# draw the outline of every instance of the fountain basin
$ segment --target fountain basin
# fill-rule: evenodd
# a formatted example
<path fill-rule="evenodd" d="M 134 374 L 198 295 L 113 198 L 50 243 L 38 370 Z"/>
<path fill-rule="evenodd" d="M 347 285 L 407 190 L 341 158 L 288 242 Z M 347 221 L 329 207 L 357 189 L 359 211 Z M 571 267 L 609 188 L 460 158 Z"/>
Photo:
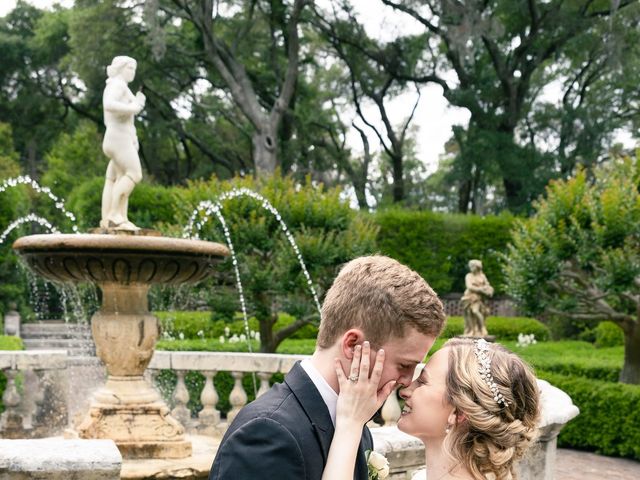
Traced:
<path fill-rule="evenodd" d="M 114 283 L 123 285 L 138 284 L 174 284 L 195 283 L 207 278 L 215 273 L 213 267 L 230 253 L 224 245 L 211 242 L 146 235 L 61 234 L 41 234 L 22 237 L 14 242 L 13 247 L 25 260 L 31 269 L 48 280 L 56 282 L 88 282 L 100 285 Z"/>

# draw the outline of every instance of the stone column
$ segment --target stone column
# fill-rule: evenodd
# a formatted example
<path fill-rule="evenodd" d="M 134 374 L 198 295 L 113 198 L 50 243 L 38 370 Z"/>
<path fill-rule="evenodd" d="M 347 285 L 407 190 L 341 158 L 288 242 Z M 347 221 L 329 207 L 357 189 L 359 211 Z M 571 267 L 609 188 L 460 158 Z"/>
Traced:
<path fill-rule="evenodd" d="M 185 429 L 170 413 L 169 409 L 158 393 L 145 379 L 143 375 L 151 359 L 159 332 L 157 319 L 148 310 L 147 296 L 149 285 L 140 283 L 125 285 L 117 283 L 104 283 L 100 285 L 103 295 L 102 307 L 92 318 L 92 331 L 96 346 L 96 353 L 106 366 L 108 377 L 106 384 L 95 396 L 89 412 L 78 428 L 79 437 L 89 439 L 113 439 L 125 458 L 185 458 L 192 454 L 191 443 L 185 439 Z M 127 262 L 118 260 L 114 264 L 114 268 L 127 268 Z"/>

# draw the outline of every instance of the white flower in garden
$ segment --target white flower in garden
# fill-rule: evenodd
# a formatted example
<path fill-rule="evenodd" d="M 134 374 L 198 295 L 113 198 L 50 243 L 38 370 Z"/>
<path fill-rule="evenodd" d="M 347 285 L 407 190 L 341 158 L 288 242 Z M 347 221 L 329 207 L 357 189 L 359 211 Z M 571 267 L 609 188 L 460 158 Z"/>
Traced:
<path fill-rule="evenodd" d="M 224 332 L 226 337 L 229 337 L 230 335 L 230 329 L 229 327 L 225 327 Z"/>
<path fill-rule="evenodd" d="M 225 338 L 224 335 L 221 335 L 219 338 L 219 342 L 222 344 L 226 343 L 225 342 Z"/>
<path fill-rule="evenodd" d="M 179 333 L 179 338 L 180 340 L 184 340 L 184 333 L 182 332 Z"/>
<path fill-rule="evenodd" d="M 260 334 L 261 333 L 257 332 L 255 334 L 255 340 L 260 341 Z"/>
<path fill-rule="evenodd" d="M 229 339 L 229 343 L 238 343 L 240 340 L 236 334 L 235 334 Z"/>
<path fill-rule="evenodd" d="M 203 339 L 204 338 L 204 334 L 203 330 L 200 330 L 197 332 L 197 336 Z"/>
<path fill-rule="evenodd" d="M 246 340 L 246 336 L 245 334 L 241 334 L 239 338 L 241 342 L 245 342 Z"/>
<path fill-rule="evenodd" d="M 520 347 L 526 347 L 532 344 L 536 344 L 537 342 L 534 334 L 525 334 L 522 333 L 518 334 L 517 346 Z"/>

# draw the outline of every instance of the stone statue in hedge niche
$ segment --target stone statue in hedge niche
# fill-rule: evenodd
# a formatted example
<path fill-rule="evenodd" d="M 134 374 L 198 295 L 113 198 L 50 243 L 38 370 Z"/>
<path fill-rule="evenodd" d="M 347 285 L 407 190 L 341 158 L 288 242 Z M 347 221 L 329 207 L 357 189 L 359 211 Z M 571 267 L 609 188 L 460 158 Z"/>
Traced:
<path fill-rule="evenodd" d="M 488 334 L 485 324 L 485 318 L 491 312 L 485 301 L 489 298 L 493 296 L 494 290 L 483 273 L 481 261 L 475 259 L 468 262 L 470 272 L 465 277 L 465 292 L 461 299 L 461 303 L 464 313 L 464 320 L 465 326 L 463 335 L 473 337 L 486 337 Z"/>
<path fill-rule="evenodd" d="M 143 178 L 138 151 L 138 141 L 133 117 L 140 113 L 144 107 L 146 100 L 142 91 L 134 95 L 127 85 L 135 78 L 137 63 L 135 59 L 125 56 L 116 56 L 107 68 L 107 78 L 103 96 L 104 123 L 106 128 L 103 143 L 103 151 L 110 160 L 107 169 L 102 199 L 102 217 L 100 227 L 107 229 L 135 231 L 139 228 L 129 221 L 127 214 L 129 197 L 135 186 Z"/>

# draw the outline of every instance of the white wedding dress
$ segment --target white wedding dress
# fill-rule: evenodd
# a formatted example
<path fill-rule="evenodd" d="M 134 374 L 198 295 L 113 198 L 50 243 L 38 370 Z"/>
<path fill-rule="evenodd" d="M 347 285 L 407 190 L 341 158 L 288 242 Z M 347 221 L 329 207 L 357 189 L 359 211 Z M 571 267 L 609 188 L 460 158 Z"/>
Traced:
<path fill-rule="evenodd" d="M 427 480 L 426 469 L 422 469 L 417 471 L 412 475 L 411 480 Z"/>

